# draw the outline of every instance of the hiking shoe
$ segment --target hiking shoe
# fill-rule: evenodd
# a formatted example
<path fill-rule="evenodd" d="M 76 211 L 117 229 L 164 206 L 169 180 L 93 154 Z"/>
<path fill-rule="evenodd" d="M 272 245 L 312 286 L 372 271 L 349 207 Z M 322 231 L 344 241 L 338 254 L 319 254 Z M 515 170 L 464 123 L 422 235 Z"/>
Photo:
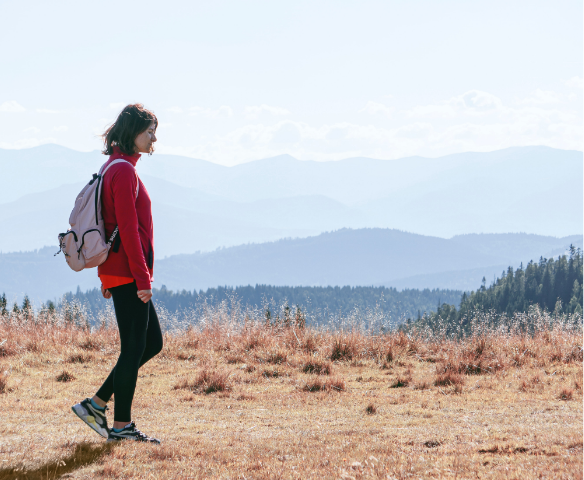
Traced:
<path fill-rule="evenodd" d="M 108 438 L 109 432 L 105 410 L 107 410 L 107 405 L 103 411 L 101 411 L 92 406 L 90 397 L 71 407 L 72 411 L 91 428 L 104 438 Z"/>
<path fill-rule="evenodd" d="M 158 439 L 149 437 L 136 428 L 135 422 L 134 424 L 133 420 L 130 424 L 123 428 L 120 432 L 116 432 L 112 429 L 110 429 L 108 438 L 108 442 L 127 440 L 131 440 L 143 442 L 148 442 L 158 444 L 162 443 Z"/>

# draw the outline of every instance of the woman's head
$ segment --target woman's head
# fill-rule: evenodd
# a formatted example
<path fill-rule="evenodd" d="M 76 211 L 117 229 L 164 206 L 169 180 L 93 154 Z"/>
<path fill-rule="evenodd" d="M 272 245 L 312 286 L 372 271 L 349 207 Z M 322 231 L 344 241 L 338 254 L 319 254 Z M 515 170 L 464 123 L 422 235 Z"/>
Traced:
<path fill-rule="evenodd" d="M 115 145 L 125 154 L 130 155 L 141 152 L 150 154 L 154 151 L 153 144 L 156 140 L 155 134 L 158 124 L 157 118 L 154 113 L 144 108 L 143 104 L 130 104 L 123 109 L 116 120 L 106 131 L 102 136 L 104 141 L 105 147 L 102 153 L 108 155 L 112 155 Z"/>

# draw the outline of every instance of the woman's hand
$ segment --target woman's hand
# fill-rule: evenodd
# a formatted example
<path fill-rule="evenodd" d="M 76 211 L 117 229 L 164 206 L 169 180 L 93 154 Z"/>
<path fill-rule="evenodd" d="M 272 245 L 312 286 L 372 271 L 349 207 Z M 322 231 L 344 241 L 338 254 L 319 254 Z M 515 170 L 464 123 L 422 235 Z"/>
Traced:
<path fill-rule="evenodd" d="M 152 290 L 139 290 L 137 293 L 138 297 L 145 303 L 148 303 L 152 296 Z"/>
<path fill-rule="evenodd" d="M 107 299 L 110 299 L 112 296 L 111 292 L 109 290 L 105 289 L 104 288 L 102 284 L 101 288 L 101 292 L 103 297 Z"/>

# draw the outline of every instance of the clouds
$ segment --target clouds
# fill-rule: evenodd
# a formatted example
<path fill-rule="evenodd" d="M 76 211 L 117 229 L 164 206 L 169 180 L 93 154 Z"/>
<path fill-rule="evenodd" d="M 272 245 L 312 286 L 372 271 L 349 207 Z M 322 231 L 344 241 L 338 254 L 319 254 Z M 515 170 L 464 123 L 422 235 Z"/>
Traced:
<path fill-rule="evenodd" d="M 271 110 L 262 105 L 244 110 L 244 119 L 248 122 L 241 125 L 241 115 L 234 114 L 240 125 L 203 138 L 192 147 L 182 149 L 181 153 L 229 165 L 244 161 L 287 153 L 301 159 L 332 160 L 350 157 L 364 156 L 390 159 L 414 155 L 437 156 L 464 151 L 489 151 L 513 146 L 532 145 L 545 145 L 567 149 L 582 149 L 582 115 L 578 104 L 570 100 L 570 94 L 541 89 L 528 92 L 521 98 L 503 99 L 490 92 L 473 89 L 439 101 L 402 108 L 393 105 L 394 99 L 387 99 L 384 103 L 368 100 L 363 107 L 353 113 L 351 121 L 324 122 L 320 123 L 305 121 L 294 118 L 278 119 L 285 111 Z M 359 121 L 367 120 L 366 125 Z"/>
<path fill-rule="evenodd" d="M 432 134 L 434 130 L 432 124 L 428 123 L 420 122 L 409 124 L 394 130 L 392 133 L 392 137 L 396 138 L 413 139 L 429 139 Z"/>
<path fill-rule="evenodd" d="M 368 101 L 366 105 L 363 109 L 359 110 L 359 112 L 363 112 L 371 115 L 375 115 L 380 114 L 390 117 L 394 109 L 383 104 L 371 101 Z"/>
<path fill-rule="evenodd" d="M 216 109 L 210 108 L 206 108 L 197 106 L 189 109 L 189 115 L 196 116 L 201 116 L 207 118 L 228 118 L 233 116 L 233 110 L 228 106 L 221 106 Z"/>
<path fill-rule="evenodd" d="M 11 113 L 16 113 L 25 112 L 26 110 L 25 108 L 15 101 L 13 100 L 11 101 L 4 101 L 4 102 L 0 104 L 0 112 Z"/>
<path fill-rule="evenodd" d="M 261 114 L 266 113 L 270 115 L 277 116 L 285 116 L 291 114 L 288 110 L 284 108 L 271 106 L 264 104 L 256 106 L 247 106 L 245 109 L 245 117 L 248 119 L 255 119 L 259 118 Z"/>
<path fill-rule="evenodd" d="M 481 115 L 493 112 L 503 108 L 503 103 L 498 97 L 487 92 L 476 90 L 471 90 L 462 94 L 434 104 L 420 105 L 414 107 L 406 111 L 406 116 L 413 118 L 437 118 L 448 119 L 458 117 L 462 115 Z"/>
<path fill-rule="evenodd" d="M 241 116 L 247 120 L 257 120 L 263 115 L 279 117 L 289 115 L 290 111 L 284 108 L 265 104 L 259 105 L 247 106 L 242 110 L 236 111 L 231 106 L 223 105 L 217 108 L 196 106 L 186 109 L 189 115 L 194 116 L 198 116 L 206 118 L 232 118 L 234 115 Z M 186 110 L 178 106 L 173 106 L 166 109 L 167 112 L 175 114 L 181 114 Z"/>
<path fill-rule="evenodd" d="M 432 157 L 464 151 L 486 151 L 521 145 L 546 145 L 557 148 L 582 150 L 582 91 L 577 91 L 582 78 L 574 77 L 559 84 L 557 89 L 537 88 L 516 97 L 498 95 L 490 91 L 471 89 L 443 98 L 436 96 L 425 102 L 414 103 L 396 93 L 362 100 L 329 112 L 318 105 L 308 108 L 298 104 L 294 109 L 262 103 L 220 104 L 203 106 L 173 105 L 169 106 L 151 105 L 159 118 L 158 152 L 191 156 L 227 165 L 288 153 L 298 158 L 321 161 L 363 156 L 388 159 L 417 155 Z M 82 110 L 69 110 L 67 120 L 54 121 L 48 114 L 64 112 L 39 108 L 26 110 L 15 101 L 1 103 L 2 112 L 26 112 L 21 115 L 4 115 L 7 125 L 18 125 L 18 130 L 1 138 L 3 148 L 23 148 L 47 142 L 47 135 L 58 137 L 60 143 L 75 141 L 90 131 L 99 136 L 104 130 L 93 126 L 112 123 L 115 112 L 122 104 L 106 104 L 90 114 Z M 97 139 L 87 150 L 98 148 Z M 80 111 L 88 120 L 80 120 Z"/>
<path fill-rule="evenodd" d="M 554 104 L 561 103 L 562 99 L 561 95 L 555 92 L 551 91 L 546 91 L 538 89 L 529 96 L 519 101 L 521 102 L 519 103 L 535 105 Z"/>
<path fill-rule="evenodd" d="M 450 103 L 455 105 L 460 109 L 464 109 L 468 112 L 486 112 L 498 109 L 502 107 L 502 101 L 496 96 L 486 92 L 476 90 L 472 90 L 450 100 Z"/>
<path fill-rule="evenodd" d="M 582 90 L 583 86 L 583 80 L 582 78 L 578 76 L 574 76 L 565 82 L 566 86 L 570 88 L 578 89 Z"/>
<path fill-rule="evenodd" d="M 5 141 L 0 141 L 0 149 L 20 149 L 31 148 L 36 147 L 40 145 L 52 143 L 56 143 L 57 142 L 56 138 L 52 137 L 45 137 L 40 139 L 38 138 L 24 138 L 9 142 Z"/>

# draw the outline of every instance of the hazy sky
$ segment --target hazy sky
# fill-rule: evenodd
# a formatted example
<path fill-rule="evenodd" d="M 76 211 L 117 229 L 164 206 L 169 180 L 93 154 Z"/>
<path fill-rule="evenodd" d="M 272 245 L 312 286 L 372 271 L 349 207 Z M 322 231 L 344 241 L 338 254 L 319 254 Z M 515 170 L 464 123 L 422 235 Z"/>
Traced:
<path fill-rule="evenodd" d="M 583 149 L 583 6 L 581 0 L 397 1 L 296 0 L 292 1 L 160 1 L 0 1 L 0 148 L 24 148 L 50 142 L 85 151 L 101 148 L 98 135 L 127 102 L 142 102 L 156 113 L 160 121 L 158 151 L 187 155 L 228 165 L 284 153 L 303 159 L 334 160 L 357 155 L 388 159 L 412 155 L 437 156 L 455 152 L 492 150 L 517 145 L 540 145 L 579 150 Z"/>

